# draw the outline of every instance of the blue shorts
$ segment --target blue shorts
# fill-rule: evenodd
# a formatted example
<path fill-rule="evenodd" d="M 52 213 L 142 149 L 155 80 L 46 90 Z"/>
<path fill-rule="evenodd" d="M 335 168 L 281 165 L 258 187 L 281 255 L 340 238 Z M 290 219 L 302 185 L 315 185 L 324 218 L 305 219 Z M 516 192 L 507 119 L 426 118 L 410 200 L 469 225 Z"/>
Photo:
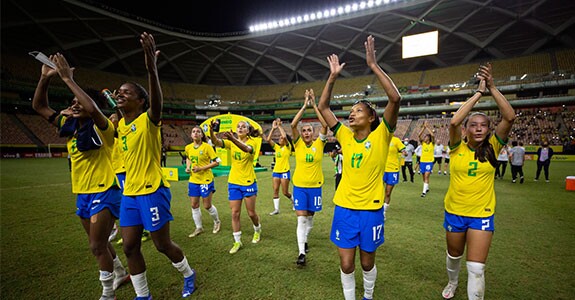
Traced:
<path fill-rule="evenodd" d="M 250 185 L 246 186 L 245 186 L 228 183 L 228 198 L 230 201 L 239 200 L 243 200 L 243 198 L 249 197 L 255 195 L 257 195 L 258 190 L 257 183 L 255 182 Z"/>
<path fill-rule="evenodd" d="M 117 173 L 116 176 L 118 180 L 118 184 L 122 192 L 124 190 L 126 174 L 125 172 L 121 173 Z"/>
<path fill-rule="evenodd" d="M 322 187 L 313 188 L 309 188 L 301 187 L 294 186 L 292 196 L 294 200 L 294 206 L 296 210 L 303 210 L 316 212 L 322 210 Z"/>
<path fill-rule="evenodd" d="M 432 172 L 434 163 L 432 162 L 421 162 L 420 165 L 420 172 L 423 173 L 428 173 Z"/>
<path fill-rule="evenodd" d="M 290 180 L 291 178 L 289 169 L 287 172 L 279 173 L 273 172 L 272 175 L 273 178 L 277 178 Z"/>
<path fill-rule="evenodd" d="M 114 186 L 105 191 L 100 193 L 80 194 L 77 195 L 76 206 L 77 207 L 76 214 L 83 219 L 87 219 L 96 214 L 102 211 L 103 209 L 108 208 L 113 216 L 117 219 L 120 215 L 120 206 L 122 195 L 121 191 L 118 187 Z"/>
<path fill-rule="evenodd" d="M 383 208 L 376 210 L 355 210 L 342 207 L 335 205 L 333 219 L 330 237 L 331 241 L 339 248 L 354 248 L 359 246 L 361 250 L 368 252 L 374 252 L 378 247 L 384 243 L 384 223 Z"/>
<path fill-rule="evenodd" d="M 466 217 L 453 214 L 449 213 L 445 210 L 444 219 L 444 227 L 446 231 L 453 232 L 465 232 L 469 229 L 472 229 L 486 231 L 494 231 L 494 215 L 487 217 L 480 218 L 474 217 Z"/>
<path fill-rule="evenodd" d="M 121 202 L 120 217 L 120 226 L 123 227 L 143 225 L 144 229 L 153 232 L 159 230 L 168 222 L 174 219 L 170 211 L 171 193 L 168 187 L 160 186 L 155 192 L 146 195 L 132 196 L 128 196 L 124 195 Z"/>
<path fill-rule="evenodd" d="M 385 172 L 384 174 L 383 181 L 388 185 L 395 185 L 399 183 L 399 172 Z"/>
<path fill-rule="evenodd" d="M 211 193 L 215 193 L 215 186 L 214 181 L 213 181 L 208 184 L 198 184 L 189 182 L 188 187 L 188 196 L 191 197 L 200 197 L 205 198 L 209 197 Z"/>

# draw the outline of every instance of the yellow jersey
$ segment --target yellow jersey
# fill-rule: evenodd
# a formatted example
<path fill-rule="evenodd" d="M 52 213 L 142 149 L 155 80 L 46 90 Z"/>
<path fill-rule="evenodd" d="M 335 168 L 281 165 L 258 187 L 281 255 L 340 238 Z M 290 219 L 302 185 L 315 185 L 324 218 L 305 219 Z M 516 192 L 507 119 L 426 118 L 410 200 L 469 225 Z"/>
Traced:
<path fill-rule="evenodd" d="M 284 173 L 290 170 L 290 164 L 289 159 L 292 153 L 291 147 L 289 144 L 282 147 L 276 143 L 275 142 L 273 148 L 275 152 L 275 164 L 273 170 L 273 172 L 278 173 Z"/>
<path fill-rule="evenodd" d="M 420 162 L 425 163 L 430 163 L 434 162 L 435 158 L 434 157 L 434 145 L 432 142 L 426 143 L 422 142 L 421 146 L 422 146 L 420 161 Z"/>
<path fill-rule="evenodd" d="M 406 148 L 405 147 L 403 143 L 400 139 L 393 135 L 390 143 L 388 152 L 386 165 L 385 172 L 399 172 L 400 162 L 400 154 L 402 150 Z"/>
<path fill-rule="evenodd" d="M 323 152 L 326 141 L 322 141 L 319 137 L 308 147 L 300 137 L 298 137 L 294 144 L 295 152 L 295 160 L 296 162 L 293 177 L 293 184 L 298 187 L 309 188 L 321 187 L 324 182 L 324 177 L 322 167 Z"/>
<path fill-rule="evenodd" d="M 187 158 L 191 161 L 190 168 L 191 169 L 196 166 L 205 166 L 209 164 L 218 158 L 213 148 L 208 143 L 202 142 L 200 146 L 195 147 L 197 146 L 193 143 L 189 144 L 185 147 L 185 151 Z M 191 172 L 190 175 L 189 182 L 197 184 L 208 184 L 213 181 L 214 176 L 211 169 L 207 169 L 199 172 Z"/>
<path fill-rule="evenodd" d="M 141 114 L 134 120 L 127 125 L 124 118 L 120 119 L 117 130 L 119 139 L 121 144 L 121 150 L 124 156 L 124 163 L 126 171 L 126 177 L 124 189 L 124 195 L 129 196 L 147 195 L 153 193 L 161 186 L 170 187 L 169 183 L 163 174 L 160 163 L 161 155 L 161 122 L 154 124 L 150 119 L 147 112 Z"/>
<path fill-rule="evenodd" d="M 111 162 L 112 151 L 114 144 L 114 126 L 112 122 L 108 120 L 107 128 L 103 130 L 94 125 L 95 130 L 102 142 L 102 146 L 97 149 L 82 151 L 77 150 L 77 140 L 75 135 L 67 139 L 67 150 L 70 155 L 71 163 L 71 176 L 72 192 L 76 194 L 88 194 L 104 192 L 118 182 Z M 61 117 L 59 127 L 65 123 L 66 117 Z"/>
<path fill-rule="evenodd" d="M 494 188 L 494 181 L 495 169 L 488 161 L 484 162 L 480 162 L 474 158 L 475 153 L 474 149 L 470 148 L 467 143 L 463 141 L 450 148 L 450 182 L 448 190 L 444 199 L 445 210 L 452 214 L 469 217 L 487 217 L 493 215 L 495 210 L 496 200 Z M 495 153 L 499 153 L 502 147 L 505 143 L 493 134 L 488 142 L 493 146 Z"/>
<path fill-rule="evenodd" d="M 114 138 L 114 144 L 112 152 L 112 165 L 115 172 L 117 174 L 126 172 L 125 169 L 124 163 L 123 154 L 121 150 L 121 144 L 119 139 L 118 138 Z"/>
<path fill-rule="evenodd" d="M 342 177 L 334 197 L 334 203 L 339 206 L 351 209 L 374 210 L 380 209 L 383 205 L 385 192 L 383 178 L 389 148 L 392 136 L 392 132 L 385 120 L 363 140 L 355 140 L 353 131 L 349 128 L 340 123 L 337 124 L 334 133 L 342 148 L 343 160 L 342 167 L 343 165 Z"/>
<path fill-rule="evenodd" d="M 228 140 L 222 140 L 225 148 L 229 150 L 231 154 L 231 166 L 228 178 L 228 182 L 234 184 L 244 186 L 249 186 L 257 181 L 253 163 L 254 157 L 254 153 L 256 150 L 256 141 L 251 138 L 247 138 L 249 139 L 244 143 L 252 148 L 252 153 L 247 153 L 243 151 L 232 142 Z"/>

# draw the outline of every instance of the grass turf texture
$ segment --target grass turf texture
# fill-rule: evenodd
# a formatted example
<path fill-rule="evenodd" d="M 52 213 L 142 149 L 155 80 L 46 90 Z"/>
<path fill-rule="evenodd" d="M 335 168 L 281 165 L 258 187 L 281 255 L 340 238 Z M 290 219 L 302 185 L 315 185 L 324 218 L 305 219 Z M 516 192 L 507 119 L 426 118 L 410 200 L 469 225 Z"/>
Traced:
<path fill-rule="evenodd" d="M 257 173 L 259 190 L 257 208 L 262 224 L 262 241 L 258 244 L 251 244 L 253 228 L 244 208 L 241 215 L 243 248 L 235 255 L 228 254 L 233 242 L 227 195 L 227 177 L 216 177 L 216 193 L 213 199 L 222 220 L 222 232 L 213 235 L 211 216 L 202 208 L 205 232 L 194 239 L 186 237 L 194 230 L 186 181 L 172 182 L 172 212 L 176 220 L 170 223 L 172 239 L 185 251 L 191 266 L 198 271 L 197 290 L 191 297 L 197 299 L 342 299 L 337 249 L 329 240 L 334 194 L 333 163 L 325 156 L 323 164 L 326 181 L 323 188 L 323 211 L 316 214 L 314 225 L 309 241 L 310 249 L 305 267 L 297 268 L 296 218 L 288 200 L 282 196 L 280 215 L 268 216 L 273 209 L 270 171 Z M 86 236 L 75 213 L 75 198 L 72 193 L 66 159 L 1 160 L 0 212 L 1 230 L 1 299 L 98 299 L 101 293 L 97 263 L 89 250 Z M 525 184 L 511 183 L 509 168 L 504 180 L 496 180 L 497 204 L 495 222 L 496 230 L 487 263 L 486 278 L 486 299 L 571 299 L 575 294 L 575 280 L 572 273 L 575 268 L 575 192 L 565 191 L 565 176 L 575 175 L 575 162 L 552 162 L 550 169 L 552 182 L 534 182 L 535 162 L 527 162 L 524 169 L 526 177 Z M 378 276 L 374 295 L 375 299 L 438 299 L 447 280 L 445 268 L 445 245 L 443 224 L 443 198 L 448 186 L 449 176 L 437 175 L 437 167 L 430 179 L 430 194 L 421 199 L 422 179 L 416 174 L 415 183 L 400 183 L 394 189 L 385 227 L 385 244 L 378 249 L 377 258 Z M 183 279 L 165 256 L 156 251 L 151 240 L 141 246 L 147 263 L 149 287 L 154 299 L 179 299 Z M 458 290 L 455 299 L 467 299 L 466 290 L 467 272 L 463 261 Z M 117 299 L 131 299 L 136 296 L 130 283 L 117 290 Z M 356 257 L 357 298 L 362 296 L 361 267 Z M 123 263 L 127 263 L 121 247 L 113 244 Z M 272 157 L 261 157 L 261 165 L 269 167 Z M 179 165 L 179 158 L 169 157 L 168 165 Z"/>

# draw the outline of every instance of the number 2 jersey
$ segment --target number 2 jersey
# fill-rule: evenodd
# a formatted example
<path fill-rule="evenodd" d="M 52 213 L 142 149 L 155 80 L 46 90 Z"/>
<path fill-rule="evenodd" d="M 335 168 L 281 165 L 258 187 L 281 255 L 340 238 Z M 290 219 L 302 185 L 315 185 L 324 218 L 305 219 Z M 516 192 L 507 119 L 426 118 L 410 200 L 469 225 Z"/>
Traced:
<path fill-rule="evenodd" d="M 387 157 L 392 136 L 392 132 L 384 119 L 375 130 L 370 133 L 364 140 L 356 140 L 353 131 L 349 128 L 339 123 L 335 126 L 334 132 L 336 137 L 342 148 L 343 159 L 342 166 L 342 178 L 334 196 L 334 203 L 339 206 L 351 209 L 374 210 L 380 209 L 383 205 L 384 199 L 384 185 L 383 178 Z"/>
<path fill-rule="evenodd" d="M 493 215 L 496 203 L 496 198 L 494 188 L 494 182 L 495 168 L 488 161 L 484 162 L 480 162 L 475 159 L 475 151 L 466 142 L 462 141 L 450 148 L 450 182 L 448 190 L 444 199 L 445 210 L 452 214 L 469 217 L 487 217 Z M 499 153 L 502 147 L 505 143 L 494 134 L 490 137 L 489 142 L 493 147 L 495 153 Z"/>

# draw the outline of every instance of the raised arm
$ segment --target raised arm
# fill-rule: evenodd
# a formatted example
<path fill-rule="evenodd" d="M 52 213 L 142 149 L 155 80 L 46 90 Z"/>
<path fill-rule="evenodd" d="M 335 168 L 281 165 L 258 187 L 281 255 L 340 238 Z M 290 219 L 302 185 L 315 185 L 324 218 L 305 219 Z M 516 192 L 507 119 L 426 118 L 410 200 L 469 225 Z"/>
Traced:
<path fill-rule="evenodd" d="M 48 88 L 51 80 L 53 76 L 57 74 L 57 71 L 48 66 L 43 63 L 41 70 L 41 75 L 34 93 L 32 104 L 33 109 L 40 115 L 54 125 L 57 126 L 57 120 L 56 118 L 59 114 L 49 106 L 48 101 Z M 54 56 L 50 55 L 50 60 L 54 61 Z"/>
<path fill-rule="evenodd" d="M 281 137 L 283 137 L 285 140 L 287 137 L 287 135 L 285 131 L 282 126 L 282 122 L 280 118 L 276 119 L 277 123 L 277 127 L 280 133 Z"/>
<path fill-rule="evenodd" d="M 462 133 L 461 130 L 461 125 L 476 103 L 479 102 L 480 98 L 486 89 L 486 83 L 484 79 L 481 79 L 478 88 L 475 93 L 462 104 L 452 117 L 450 123 L 449 127 L 449 131 L 450 145 L 453 146 L 460 142 Z"/>
<path fill-rule="evenodd" d="M 397 88 L 389 76 L 381 69 L 376 60 L 374 38 L 370 34 L 364 44 L 366 52 L 366 63 L 375 74 L 381 86 L 382 86 L 388 97 L 388 102 L 384 110 L 383 117 L 391 129 L 395 129 L 397 122 L 401 97 Z"/>
<path fill-rule="evenodd" d="M 271 128 L 267 137 L 264 136 L 265 140 L 269 143 L 272 148 L 274 147 L 275 143 L 272 138 L 271 138 L 274 131 L 277 127 L 277 119 L 272 122 L 272 128 Z"/>
<path fill-rule="evenodd" d="M 210 138 L 213 144 L 218 147 L 223 147 L 223 141 L 217 137 L 213 130 L 213 128 L 215 124 L 216 120 L 212 120 L 209 126 L 210 136 Z"/>
<path fill-rule="evenodd" d="M 330 74 L 327 80 L 319 100 L 318 109 L 321 115 L 325 119 L 326 125 L 331 128 L 335 126 L 338 121 L 334 113 L 330 108 L 330 102 L 334 85 L 337 78 L 345 65 L 345 63 L 340 64 L 338 56 L 335 54 L 333 54 L 329 56 L 328 55 L 327 60 L 330 67 Z"/>
<path fill-rule="evenodd" d="M 76 98 L 79 104 L 81 104 L 83 108 L 90 116 L 98 128 L 103 129 L 107 128 L 108 124 L 108 119 L 102 112 L 99 108 L 94 100 L 74 81 L 73 76 L 73 69 L 69 65 L 67 61 L 63 55 L 59 53 L 56 53 L 54 62 L 56 65 L 56 70 L 60 76 L 62 80 L 72 92 Z"/>
<path fill-rule="evenodd" d="M 305 97 L 303 105 L 298 112 L 294 117 L 291 123 L 292 135 L 294 142 L 299 136 L 298 125 L 308 104 L 308 100 L 309 92 L 310 91 L 306 90 Z"/>
<path fill-rule="evenodd" d="M 225 138 L 232 142 L 233 143 L 244 152 L 249 153 L 253 153 L 253 148 L 250 146 L 244 143 L 234 136 L 234 133 L 230 130 L 231 131 L 224 132 L 222 133 L 224 138 Z"/>
<path fill-rule="evenodd" d="M 143 32 L 140 37 L 140 41 L 145 57 L 145 63 L 148 73 L 149 89 L 149 98 L 150 106 L 148 110 L 148 114 L 151 121 L 157 124 L 161 121 L 163 102 L 163 95 L 157 69 L 157 59 L 161 51 L 156 50 L 156 45 L 154 37 L 146 32 Z"/>
<path fill-rule="evenodd" d="M 502 118 L 495 130 L 496 135 L 501 139 L 505 141 L 507 140 L 510 131 L 515 119 L 515 114 L 514 110 L 505 97 L 496 87 L 492 75 L 492 67 L 491 63 L 487 63 L 487 64 L 480 66 L 478 78 L 483 79 L 485 82 L 487 88 L 493 97 L 501 113 Z"/>
<path fill-rule="evenodd" d="M 320 132 L 322 135 L 326 135 L 327 133 L 327 124 L 321 113 L 318 108 L 315 102 L 315 96 L 312 88 L 309 91 L 310 99 L 312 106 L 316 115 L 322 126 Z"/>

